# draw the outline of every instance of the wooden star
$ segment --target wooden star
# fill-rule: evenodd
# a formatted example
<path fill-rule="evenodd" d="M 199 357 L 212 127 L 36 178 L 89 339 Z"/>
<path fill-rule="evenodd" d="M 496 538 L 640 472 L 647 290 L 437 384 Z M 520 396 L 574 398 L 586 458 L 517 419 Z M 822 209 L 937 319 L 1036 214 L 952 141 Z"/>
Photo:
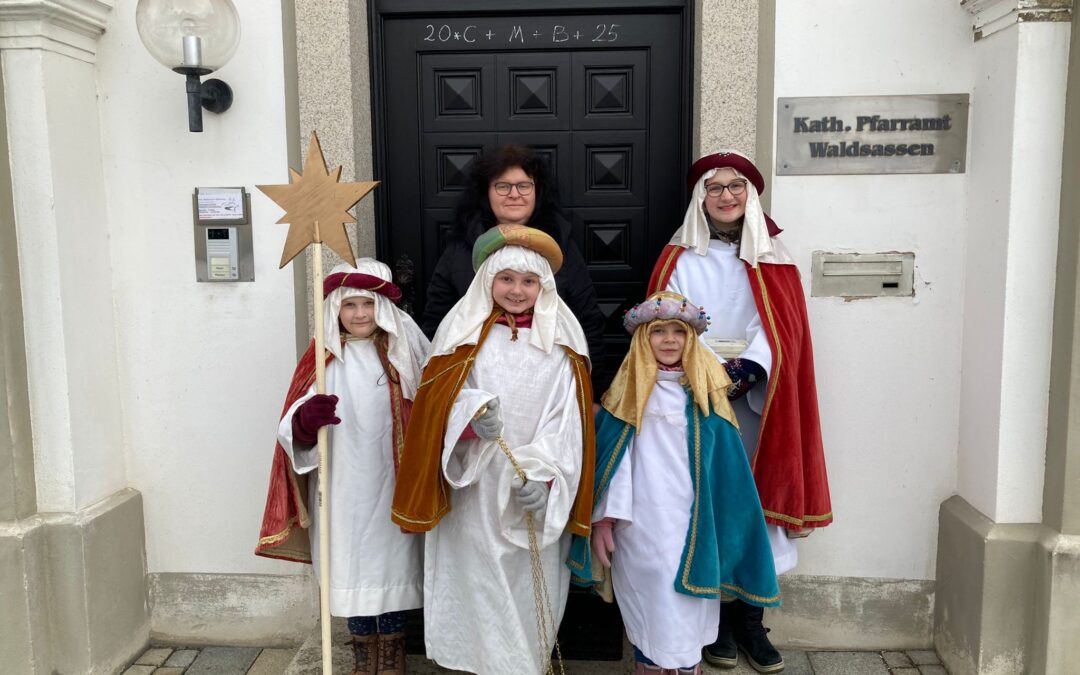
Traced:
<path fill-rule="evenodd" d="M 290 168 L 290 183 L 283 185 L 256 185 L 260 190 L 287 212 L 276 222 L 290 224 L 280 264 L 282 268 L 310 244 L 318 242 L 325 243 L 345 261 L 355 266 L 355 258 L 344 226 L 357 220 L 347 212 L 380 183 L 376 181 L 340 183 L 341 166 L 329 172 L 315 131 L 311 135 L 302 175 Z"/>

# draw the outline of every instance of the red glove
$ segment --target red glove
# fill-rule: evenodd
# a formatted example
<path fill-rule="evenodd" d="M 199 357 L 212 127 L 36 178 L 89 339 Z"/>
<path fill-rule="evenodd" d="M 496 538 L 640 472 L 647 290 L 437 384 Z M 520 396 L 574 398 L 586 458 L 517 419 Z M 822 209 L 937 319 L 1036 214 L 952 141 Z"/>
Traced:
<path fill-rule="evenodd" d="M 294 443 L 303 446 L 312 446 L 316 444 L 318 429 L 329 424 L 338 424 L 342 421 L 335 415 L 335 409 L 339 399 L 336 395 L 316 394 L 301 405 L 293 415 L 292 426 Z"/>
<path fill-rule="evenodd" d="M 592 523 L 592 535 L 591 539 L 593 554 L 605 568 L 611 568 L 611 563 L 610 558 L 615 549 L 612 527 L 615 521 L 613 518 L 605 518 L 600 521 Z"/>

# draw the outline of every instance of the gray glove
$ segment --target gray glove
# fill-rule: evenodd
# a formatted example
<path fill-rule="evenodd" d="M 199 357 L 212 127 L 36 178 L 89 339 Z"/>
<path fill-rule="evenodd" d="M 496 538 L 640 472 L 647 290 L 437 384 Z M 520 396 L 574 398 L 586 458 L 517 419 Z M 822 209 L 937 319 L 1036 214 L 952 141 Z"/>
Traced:
<path fill-rule="evenodd" d="M 538 481 L 526 481 L 522 486 L 517 488 L 515 496 L 522 509 L 528 512 L 535 512 L 540 510 L 546 505 L 549 489 L 546 483 Z"/>
<path fill-rule="evenodd" d="M 499 412 L 499 399 L 496 397 L 487 403 L 485 410 L 471 421 L 471 426 L 478 437 L 487 440 L 494 440 L 501 435 L 503 426 Z"/>

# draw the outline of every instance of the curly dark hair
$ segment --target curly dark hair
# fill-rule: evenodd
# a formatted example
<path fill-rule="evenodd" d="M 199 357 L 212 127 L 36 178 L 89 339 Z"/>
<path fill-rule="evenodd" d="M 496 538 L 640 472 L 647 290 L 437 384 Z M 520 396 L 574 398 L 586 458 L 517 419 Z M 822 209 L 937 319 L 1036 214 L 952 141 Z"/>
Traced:
<path fill-rule="evenodd" d="M 489 185 L 497 177 L 511 168 L 520 167 L 535 183 L 535 207 L 527 225 L 548 233 L 561 244 L 565 241 L 569 227 L 560 210 L 557 185 L 546 160 L 527 146 L 519 144 L 504 144 L 486 147 L 468 166 L 463 190 L 456 204 L 453 225 L 450 233 L 451 237 L 461 239 L 471 246 L 482 233 L 497 224 L 488 196 Z"/>

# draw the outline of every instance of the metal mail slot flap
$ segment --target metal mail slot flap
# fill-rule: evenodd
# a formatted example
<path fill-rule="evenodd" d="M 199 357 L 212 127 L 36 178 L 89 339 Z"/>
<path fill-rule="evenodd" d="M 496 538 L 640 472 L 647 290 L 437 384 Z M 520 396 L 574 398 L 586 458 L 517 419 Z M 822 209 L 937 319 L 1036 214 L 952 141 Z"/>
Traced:
<path fill-rule="evenodd" d="M 903 273 L 903 264 L 899 261 L 885 261 L 876 263 L 871 261 L 842 262 L 836 261 L 824 261 L 823 273 L 826 276 L 855 276 L 878 275 L 890 275 L 897 276 Z"/>
<path fill-rule="evenodd" d="M 816 297 L 849 297 L 913 296 L 914 253 L 833 253 L 815 251 L 812 260 L 811 296 Z"/>

